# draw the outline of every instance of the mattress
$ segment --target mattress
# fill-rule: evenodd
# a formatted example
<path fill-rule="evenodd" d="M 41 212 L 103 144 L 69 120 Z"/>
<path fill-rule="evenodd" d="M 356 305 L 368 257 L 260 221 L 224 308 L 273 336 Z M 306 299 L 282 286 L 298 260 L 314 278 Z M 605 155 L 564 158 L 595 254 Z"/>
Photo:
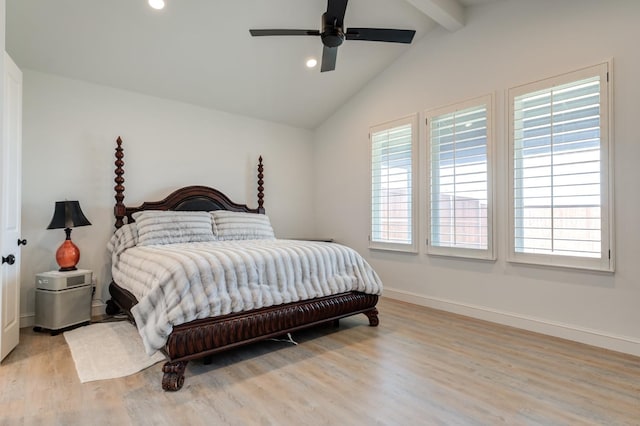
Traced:
<path fill-rule="evenodd" d="M 116 283 L 133 294 L 139 303 L 131 309 L 148 355 L 163 347 L 174 326 L 198 319 L 267 307 L 353 291 L 379 295 L 382 291 L 382 284 L 378 276 L 366 261 L 353 249 L 336 243 L 275 239 L 213 241 L 141 246 L 111 242 L 109 246 L 112 252 L 112 276 Z"/>

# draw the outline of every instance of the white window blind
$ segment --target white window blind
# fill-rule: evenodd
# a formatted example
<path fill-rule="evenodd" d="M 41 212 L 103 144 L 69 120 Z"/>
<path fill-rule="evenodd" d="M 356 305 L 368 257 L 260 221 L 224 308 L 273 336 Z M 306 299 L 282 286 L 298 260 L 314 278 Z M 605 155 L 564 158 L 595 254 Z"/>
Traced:
<path fill-rule="evenodd" d="M 608 166 L 608 74 L 607 63 L 510 91 L 510 105 L 512 117 L 512 128 L 510 132 L 512 160 L 511 196 L 512 258 L 528 262 L 595 269 L 613 270 L 610 258 Z"/>
<path fill-rule="evenodd" d="M 429 253 L 455 256 L 494 259 L 492 227 L 492 195 L 490 178 L 491 156 L 491 118 L 492 100 L 489 95 L 475 100 L 432 111 L 427 113 L 429 165 L 429 233 L 427 248 Z"/>
<path fill-rule="evenodd" d="M 370 134 L 371 144 L 371 223 L 370 246 L 372 248 L 407 251 L 416 251 L 415 236 L 415 207 L 414 176 L 416 115 L 371 128 Z"/>

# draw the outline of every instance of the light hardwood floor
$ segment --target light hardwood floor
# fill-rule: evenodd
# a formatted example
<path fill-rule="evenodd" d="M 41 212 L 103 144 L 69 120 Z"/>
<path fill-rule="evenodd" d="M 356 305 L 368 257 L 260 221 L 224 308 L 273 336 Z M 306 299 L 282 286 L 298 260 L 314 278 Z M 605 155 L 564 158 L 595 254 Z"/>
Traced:
<path fill-rule="evenodd" d="M 160 390 L 161 364 L 126 378 L 80 384 L 64 337 L 38 334 L 24 328 L 19 345 L 0 366 L 0 425 L 155 425 L 174 424 L 197 425 L 383 425 L 490 425 L 501 424 L 580 425 L 585 424 L 640 425 L 640 358 L 639 358 L 383 298 L 379 305 L 380 327 L 370 327 L 364 314 L 341 321 L 339 329 L 325 327 L 294 334 L 299 345 L 268 341 L 218 355 L 210 366 L 195 361 L 188 364 L 184 389 L 173 394 Z"/>

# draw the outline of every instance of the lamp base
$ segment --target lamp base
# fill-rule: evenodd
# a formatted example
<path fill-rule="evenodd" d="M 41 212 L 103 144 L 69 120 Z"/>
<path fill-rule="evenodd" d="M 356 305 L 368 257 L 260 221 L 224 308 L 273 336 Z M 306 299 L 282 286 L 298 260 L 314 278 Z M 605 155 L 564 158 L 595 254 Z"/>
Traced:
<path fill-rule="evenodd" d="M 71 266 L 73 267 L 61 267 L 58 271 L 60 272 L 73 271 L 77 270 L 77 267 L 75 266 Z"/>
<path fill-rule="evenodd" d="M 68 238 L 64 241 L 58 249 L 56 253 L 56 261 L 60 267 L 59 271 L 68 271 L 77 270 L 76 266 L 79 260 L 80 256 L 80 252 L 77 246 L 70 240 L 70 231 L 67 235 Z"/>

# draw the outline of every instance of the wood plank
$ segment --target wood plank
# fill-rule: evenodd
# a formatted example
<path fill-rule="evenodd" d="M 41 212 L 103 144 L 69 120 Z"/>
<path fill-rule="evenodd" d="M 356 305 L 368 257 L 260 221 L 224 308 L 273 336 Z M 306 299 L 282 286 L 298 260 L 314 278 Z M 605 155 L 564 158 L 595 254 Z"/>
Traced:
<path fill-rule="evenodd" d="M 80 384 L 64 337 L 35 333 L 28 329 L 21 330 L 21 343 L 0 366 L 0 425 L 57 424 L 183 424 L 198 425 L 221 424 L 237 425 L 396 424 L 640 424 L 640 358 L 384 298 L 379 303 L 380 327 L 370 327 L 364 315 L 341 320 L 340 328 L 324 327 L 297 333 L 293 337 L 299 344 L 267 341 L 215 356 L 211 365 L 194 362 L 188 364 L 184 389 L 176 393 L 163 392 L 160 387 L 161 363 L 126 378 Z"/>

